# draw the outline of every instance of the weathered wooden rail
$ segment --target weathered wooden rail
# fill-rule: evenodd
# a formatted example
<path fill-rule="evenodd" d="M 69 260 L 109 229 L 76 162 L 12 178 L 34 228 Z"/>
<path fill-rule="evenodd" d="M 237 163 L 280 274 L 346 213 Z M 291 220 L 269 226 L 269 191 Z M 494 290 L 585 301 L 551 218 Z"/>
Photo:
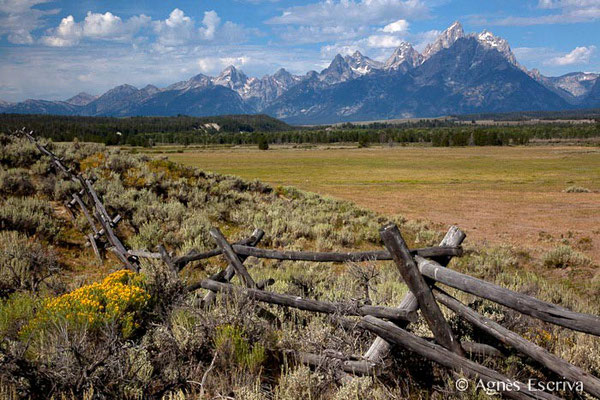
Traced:
<path fill-rule="evenodd" d="M 385 370 L 384 363 L 392 344 L 401 346 L 423 357 L 471 378 L 496 383 L 495 387 L 507 398 L 520 399 L 559 399 L 554 394 L 530 389 L 528 385 L 517 381 L 474 361 L 469 355 L 499 357 L 503 354 L 493 347 L 479 343 L 461 343 L 447 322 L 440 308 L 441 304 L 469 323 L 497 340 L 499 344 L 512 347 L 559 376 L 574 383 L 582 382 L 584 391 L 600 399 L 600 379 L 483 316 L 436 286 L 440 284 L 483 298 L 546 322 L 577 331 L 600 336 L 600 317 L 570 310 L 452 270 L 447 266 L 453 257 L 462 255 L 462 243 L 466 236 L 458 227 L 451 227 L 439 246 L 410 250 L 396 225 L 387 225 L 379 231 L 385 250 L 354 252 L 315 252 L 257 248 L 264 235 L 263 230 L 257 229 L 247 238 L 232 244 L 216 227 L 209 231 L 217 247 L 205 252 L 194 250 L 176 258 L 161 245 L 157 252 L 127 249 L 113 230 L 122 217 L 111 218 L 90 180 L 66 167 L 60 158 L 36 141 L 32 134 L 23 130 L 17 133 L 30 139 L 44 155 L 50 157 L 58 172 L 83 186 L 66 205 L 73 211 L 76 203 L 90 224 L 92 232 L 86 235 L 98 256 L 101 246 L 110 248 L 125 267 L 137 271 L 140 267 L 139 258 L 160 259 L 177 273 L 192 262 L 222 255 L 229 265 L 224 269 L 186 288 L 191 292 L 201 289 L 208 290 L 200 305 L 207 308 L 214 302 L 217 292 L 229 296 L 244 296 L 257 302 L 314 312 L 331 314 L 336 322 L 351 330 L 359 329 L 378 335 L 369 349 L 362 357 L 349 356 L 326 350 L 322 354 L 296 353 L 297 360 L 312 365 L 333 364 L 344 374 L 379 374 Z M 243 263 L 249 257 L 289 261 L 303 261 L 333 263 L 392 260 L 409 290 L 399 306 L 391 307 L 349 302 L 335 302 L 310 299 L 265 290 L 275 281 L 271 279 L 256 282 Z M 408 330 L 409 325 L 418 321 L 418 310 L 434 335 L 433 341 L 418 336 Z M 258 308 L 267 318 L 278 318 L 265 309 Z M 244 286 L 231 284 L 231 280 L 237 275 Z M 348 317 L 361 317 L 357 321 Z"/>

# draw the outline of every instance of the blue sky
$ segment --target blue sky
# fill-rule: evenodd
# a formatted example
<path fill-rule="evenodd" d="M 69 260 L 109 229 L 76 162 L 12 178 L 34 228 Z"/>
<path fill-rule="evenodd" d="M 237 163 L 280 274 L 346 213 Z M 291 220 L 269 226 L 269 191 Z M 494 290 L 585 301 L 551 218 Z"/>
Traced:
<path fill-rule="evenodd" d="M 401 40 L 410 41 L 419 51 L 455 20 L 459 20 L 467 32 L 477 32 L 486 29 L 508 40 L 519 62 L 530 69 L 537 68 L 545 75 L 557 75 L 574 71 L 600 71 L 600 0 L 498 0 L 476 1 L 454 0 L 340 0 L 303 1 L 289 0 L 183 0 L 96 1 L 92 0 L 0 0 L 0 100 L 19 101 L 28 98 L 64 99 L 81 91 L 98 94 L 120 84 L 127 83 L 140 87 L 150 84 L 164 86 L 200 73 L 214 75 L 231 63 L 251 76 L 261 76 L 282 67 L 299 74 L 324 68 L 338 52 L 343 54 L 359 50 L 365 55 L 381 60 L 386 59 Z"/>

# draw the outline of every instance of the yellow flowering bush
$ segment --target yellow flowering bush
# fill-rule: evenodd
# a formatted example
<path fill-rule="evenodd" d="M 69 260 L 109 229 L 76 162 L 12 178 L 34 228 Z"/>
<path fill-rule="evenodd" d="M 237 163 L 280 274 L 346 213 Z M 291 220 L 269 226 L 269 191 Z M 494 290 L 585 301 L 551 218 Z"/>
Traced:
<path fill-rule="evenodd" d="M 36 330 L 59 320 L 63 320 L 75 326 L 84 326 L 93 330 L 101 327 L 111 322 L 116 322 L 121 328 L 124 337 L 129 337 L 140 326 L 139 321 L 141 314 L 149 305 L 150 295 L 144 287 L 144 276 L 127 270 L 120 270 L 109 275 L 102 281 L 83 286 L 69 293 L 45 301 L 40 311 L 28 326 L 30 331 Z"/>

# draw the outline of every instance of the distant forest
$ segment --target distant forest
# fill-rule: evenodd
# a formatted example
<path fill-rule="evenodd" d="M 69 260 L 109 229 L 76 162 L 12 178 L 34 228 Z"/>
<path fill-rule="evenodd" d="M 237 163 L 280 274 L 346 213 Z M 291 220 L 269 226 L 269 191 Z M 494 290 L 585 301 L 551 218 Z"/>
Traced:
<path fill-rule="evenodd" d="M 165 117 L 128 117 L 124 118 L 106 117 L 94 117 L 16 114 L 0 114 L 0 132 L 8 132 L 25 127 L 32 130 L 38 135 L 49 138 L 55 141 L 71 141 L 75 138 L 87 142 L 97 142 L 112 145 L 122 144 L 141 145 L 148 145 L 144 134 L 161 134 L 168 133 L 175 138 L 179 135 L 195 135 L 201 133 L 269 132 L 287 130 L 294 130 L 291 126 L 277 119 L 264 115 L 229 115 L 210 117 L 191 117 L 187 116 Z M 218 127 L 210 126 L 217 123 Z"/>
<path fill-rule="evenodd" d="M 525 121 L 534 119 L 553 120 L 574 120 L 585 119 L 600 120 L 600 108 L 596 108 L 594 109 L 584 109 L 553 111 L 524 111 L 501 113 L 488 113 L 470 114 L 451 116 L 461 121 L 480 120 L 509 121 Z"/>
<path fill-rule="evenodd" d="M 402 122 L 381 122 L 365 124 L 345 124 L 330 126 L 304 127 L 294 127 L 266 115 L 239 115 L 197 118 L 185 116 L 169 117 L 131 117 L 127 118 L 0 114 L 0 132 L 8 132 L 24 127 L 34 130 L 36 134 L 57 141 L 71 141 L 75 139 L 88 142 L 99 142 L 111 145 L 153 146 L 158 144 L 207 145 L 221 144 L 248 145 L 266 142 L 270 144 L 304 144 L 357 142 L 365 146 L 371 143 L 428 143 L 434 146 L 460 146 L 513 145 L 526 144 L 532 139 L 585 139 L 600 136 L 600 122 L 579 124 L 565 123 L 546 123 L 515 125 L 493 125 L 457 124 L 450 119 L 438 119 Z"/>

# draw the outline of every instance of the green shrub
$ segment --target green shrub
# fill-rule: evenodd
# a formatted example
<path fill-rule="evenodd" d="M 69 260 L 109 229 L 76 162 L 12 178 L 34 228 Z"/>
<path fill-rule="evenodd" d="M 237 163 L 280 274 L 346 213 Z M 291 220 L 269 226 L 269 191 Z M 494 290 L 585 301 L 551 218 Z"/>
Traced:
<path fill-rule="evenodd" d="M 0 145 L 0 164 L 9 168 L 27 168 L 34 164 L 40 157 L 40 153 L 36 146 L 28 140 L 23 138 L 18 138 L 14 136 L 4 136 L 3 142 L 6 144 Z"/>
<path fill-rule="evenodd" d="M 575 268 L 588 266 L 592 264 L 592 260 L 586 256 L 574 250 L 569 245 L 561 245 L 543 255 L 542 263 L 547 267 L 556 268 Z"/>
<path fill-rule="evenodd" d="M 4 297 L 10 293 L 23 290 L 32 291 L 37 291 L 42 283 L 58 272 L 60 268 L 54 251 L 46 248 L 38 242 L 30 239 L 26 236 L 18 232 L 12 231 L 2 231 L 0 234 L 0 297 Z"/>
<path fill-rule="evenodd" d="M 262 365 L 265 359 L 265 349 L 259 342 L 251 346 L 245 337 L 243 328 L 227 324 L 217 328 L 217 332 L 215 340 L 216 350 L 220 357 L 230 361 L 234 365 L 242 369 L 248 369 L 251 371 L 257 371 Z"/>
<path fill-rule="evenodd" d="M 258 140 L 258 148 L 261 150 L 268 150 L 269 148 L 269 144 L 267 139 L 265 136 L 261 136 Z"/>
<path fill-rule="evenodd" d="M 7 170 L 0 170 L 0 195 L 25 196 L 33 194 L 35 192 L 35 188 L 32 182 L 29 174 L 27 170 L 20 168 L 16 169 L 15 168 Z"/>
<path fill-rule="evenodd" d="M 53 214 L 52 206 L 48 202 L 33 198 L 15 198 L 11 197 L 0 204 L 0 228 L 4 230 L 14 230 L 31 235 L 37 234 L 46 239 L 54 239 L 60 230 L 60 226 Z"/>
<path fill-rule="evenodd" d="M 370 141 L 368 136 L 366 135 L 361 135 L 359 138 L 358 143 L 358 147 L 361 148 L 366 148 L 370 146 Z"/>
<path fill-rule="evenodd" d="M 52 187 L 53 199 L 59 201 L 63 202 L 72 198 L 72 194 L 77 192 L 81 189 L 81 185 L 77 182 L 70 180 L 57 179 Z"/>
<path fill-rule="evenodd" d="M 4 299 L 0 299 L 0 338 L 4 338 L 13 340 L 17 340 L 21 329 L 32 319 L 39 304 L 39 299 L 30 293 L 15 293 Z"/>

